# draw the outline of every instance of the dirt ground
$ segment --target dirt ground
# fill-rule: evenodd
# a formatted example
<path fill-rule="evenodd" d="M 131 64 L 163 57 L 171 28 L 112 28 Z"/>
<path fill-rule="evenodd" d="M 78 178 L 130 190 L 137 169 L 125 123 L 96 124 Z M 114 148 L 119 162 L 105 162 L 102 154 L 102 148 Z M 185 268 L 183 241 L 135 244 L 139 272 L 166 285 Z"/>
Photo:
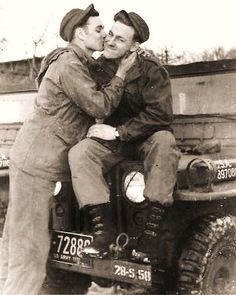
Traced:
<path fill-rule="evenodd" d="M 49 270 L 49 276 L 47 277 L 45 282 L 41 290 L 40 295 L 57 294 L 86 294 L 91 284 L 91 280 L 88 276 L 80 274 L 74 273 L 68 273 L 61 271 L 55 275 L 55 273 L 51 273 Z"/>
<path fill-rule="evenodd" d="M 88 276 L 74 273 L 64 273 L 61 278 L 58 277 L 57 279 L 53 278 L 47 279 L 44 285 L 41 290 L 40 295 L 59 294 L 69 295 L 72 294 L 83 295 L 81 294 L 92 295 L 131 295 L 140 294 L 138 295 L 150 294 L 144 288 L 135 286 L 122 286 L 122 284 L 116 283 L 112 283 L 112 285 L 104 287 L 100 286 L 96 283 L 91 281 Z M 155 294 L 164 295 L 168 295 L 161 292 L 155 292 Z M 167 294 L 170 295 L 176 295 L 174 294 Z"/>
<path fill-rule="evenodd" d="M 123 284 L 118 282 L 112 282 L 104 280 L 102 284 L 110 284 L 103 287 L 99 285 L 93 281 L 91 283 L 90 277 L 81 274 L 73 273 L 68 274 L 68 272 L 63 274 L 61 278 L 51 278 L 47 280 L 41 290 L 40 295 L 44 295 L 55 294 L 53 295 L 62 294 L 66 295 L 75 294 L 80 295 L 84 294 L 89 295 L 146 295 L 176 295 L 176 293 L 165 292 L 158 289 L 151 292 L 148 291 L 144 288 L 139 286 Z"/>

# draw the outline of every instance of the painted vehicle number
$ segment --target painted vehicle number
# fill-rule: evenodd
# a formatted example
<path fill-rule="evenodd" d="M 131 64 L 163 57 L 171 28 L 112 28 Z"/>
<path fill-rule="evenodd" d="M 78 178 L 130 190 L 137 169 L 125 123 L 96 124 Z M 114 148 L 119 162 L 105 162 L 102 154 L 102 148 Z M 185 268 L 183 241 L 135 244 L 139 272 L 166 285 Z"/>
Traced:
<path fill-rule="evenodd" d="M 146 266 L 137 264 L 132 264 L 132 266 L 129 265 L 122 262 L 118 262 L 113 265 L 113 274 L 121 278 L 121 277 L 125 277 L 135 281 L 139 280 L 137 281 L 151 282 L 152 278 L 152 276 L 150 266 Z"/>
<path fill-rule="evenodd" d="M 236 169 L 235 164 L 231 163 L 227 160 L 217 160 L 219 161 L 214 161 L 216 162 L 217 172 L 217 180 L 226 180 L 235 179 L 236 177 Z"/>
<path fill-rule="evenodd" d="M 60 231 L 52 231 L 51 245 L 50 252 L 50 258 L 53 260 L 70 263 L 79 263 L 80 261 L 79 254 L 82 249 L 90 244 L 92 240 L 92 236 L 80 234 L 78 234 Z"/>
<path fill-rule="evenodd" d="M 9 168 L 9 161 L 10 163 L 9 157 L 5 156 L 7 155 L 1 154 L 0 155 L 0 169 L 3 168 Z"/>

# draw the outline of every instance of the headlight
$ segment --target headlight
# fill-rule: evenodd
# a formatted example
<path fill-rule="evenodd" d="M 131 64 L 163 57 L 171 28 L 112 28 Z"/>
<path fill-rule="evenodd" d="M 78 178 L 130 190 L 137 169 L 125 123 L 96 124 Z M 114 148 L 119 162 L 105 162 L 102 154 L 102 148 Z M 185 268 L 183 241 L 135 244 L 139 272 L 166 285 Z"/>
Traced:
<path fill-rule="evenodd" d="M 143 192 L 145 187 L 144 176 L 143 174 L 137 171 L 132 171 L 125 177 L 124 182 L 124 191 L 126 195 L 127 198 L 131 201 L 135 203 L 140 203 L 144 201 L 145 199 Z"/>
<path fill-rule="evenodd" d="M 62 183 L 59 181 L 57 181 L 55 185 L 54 191 L 53 195 L 56 196 L 60 193 L 62 187 Z"/>

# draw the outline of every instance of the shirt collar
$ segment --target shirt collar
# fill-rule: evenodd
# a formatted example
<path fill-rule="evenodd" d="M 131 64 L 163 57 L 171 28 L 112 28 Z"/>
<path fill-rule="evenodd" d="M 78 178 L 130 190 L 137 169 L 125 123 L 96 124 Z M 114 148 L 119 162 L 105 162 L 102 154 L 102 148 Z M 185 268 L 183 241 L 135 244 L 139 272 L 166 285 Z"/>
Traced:
<path fill-rule="evenodd" d="M 101 68 L 111 76 L 115 74 L 119 65 L 120 59 L 107 59 L 103 56 L 101 56 L 100 59 L 100 64 Z M 131 81 L 134 80 L 140 76 L 141 76 L 142 64 L 142 57 L 138 55 L 135 63 L 130 69 L 128 72 L 126 77 L 125 80 L 126 83 Z"/>

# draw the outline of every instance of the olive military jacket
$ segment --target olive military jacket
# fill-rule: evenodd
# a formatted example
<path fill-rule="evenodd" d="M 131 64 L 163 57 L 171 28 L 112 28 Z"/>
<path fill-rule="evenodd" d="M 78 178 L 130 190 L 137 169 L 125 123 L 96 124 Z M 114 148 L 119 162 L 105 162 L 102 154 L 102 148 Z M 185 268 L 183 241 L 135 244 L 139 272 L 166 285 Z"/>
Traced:
<path fill-rule="evenodd" d="M 124 93 L 121 101 L 118 107 L 109 118 L 105 120 L 105 123 L 117 127 L 121 141 L 130 142 L 141 141 L 152 135 L 154 132 L 162 130 L 171 130 L 170 124 L 171 125 L 173 118 L 172 103 L 171 86 L 169 76 L 165 68 L 158 63 L 156 59 L 149 57 L 137 56 L 137 61 L 134 66 L 130 69 L 126 77 Z M 100 68 L 97 77 L 99 85 L 103 85 L 113 77 L 118 66 L 118 61 L 105 59 L 102 55 L 99 59 Z"/>
<path fill-rule="evenodd" d="M 116 76 L 98 92 L 97 88 L 97 84 L 91 77 L 89 70 L 89 65 L 94 62 L 78 47 L 70 43 L 67 48 L 57 50 L 47 58 L 47 67 L 40 71 L 40 85 L 37 96 L 35 100 L 34 111 L 25 121 L 18 135 L 10 153 L 10 158 L 11 162 L 24 171 L 30 174 L 55 181 L 68 179 L 70 175 L 68 160 L 68 151 L 72 146 L 85 137 L 88 129 L 94 122 L 94 118 L 105 118 L 116 108 L 120 101 L 123 91 L 124 81 Z"/>

